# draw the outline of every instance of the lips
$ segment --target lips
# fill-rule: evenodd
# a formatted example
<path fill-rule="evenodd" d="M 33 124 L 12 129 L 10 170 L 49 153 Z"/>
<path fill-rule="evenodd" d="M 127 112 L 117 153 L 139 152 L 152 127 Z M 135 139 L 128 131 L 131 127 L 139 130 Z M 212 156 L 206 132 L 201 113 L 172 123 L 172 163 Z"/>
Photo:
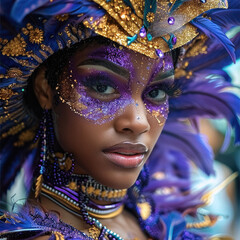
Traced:
<path fill-rule="evenodd" d="M 108 160 L 115 164 L 115 165 L 126 168 L 134 168 L 140 166 L 143 162 L 146 155 L 148 151 L 148 149 L 144 144 L 140 143 L 139 143 L 122 142 L 111 147 L 103 150 L 104 153 Z"/>

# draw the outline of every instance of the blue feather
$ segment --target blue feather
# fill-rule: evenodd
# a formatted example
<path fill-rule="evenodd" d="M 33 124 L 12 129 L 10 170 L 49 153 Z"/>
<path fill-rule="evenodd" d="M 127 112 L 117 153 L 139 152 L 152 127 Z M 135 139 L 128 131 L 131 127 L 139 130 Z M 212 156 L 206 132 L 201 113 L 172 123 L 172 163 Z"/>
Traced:
<path fill-rule="evenodd" d="M 236 62 L 235 49 L 233 44 L 223 32 L 221 28 L 219 26 L 207 19 L 202 17 L 197 17 L 191 21 L 192 24 L 199 29 L 205 34 L 209 37 L 220 42 L 225 48 L 228 52 L 232 59 L 234 63 Z"/>
<path fill-rule="evenodd" d="M 211 14 L 208 14 L 208 15 L 211 19 L 211 21 L 221 26 L 222 27 L 229 27 L 227 28 L 234 26 L 239 26 L 240 24 L 240 9 L 231 9 L 227 10 L 221 10 L 215 11 Z"/>

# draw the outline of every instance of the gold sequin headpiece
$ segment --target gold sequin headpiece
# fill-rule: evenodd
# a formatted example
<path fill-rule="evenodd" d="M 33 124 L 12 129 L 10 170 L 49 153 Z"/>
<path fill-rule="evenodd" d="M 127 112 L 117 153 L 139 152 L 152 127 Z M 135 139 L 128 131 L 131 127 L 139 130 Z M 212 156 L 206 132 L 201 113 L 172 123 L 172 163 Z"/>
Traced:
<path fill-rule="evenodd" d="M 91 18 L 83 22 L 88 28 L 93 29 L 96 33 L 133 50 L 139 52 L 152 58 L 161 57 L 166 52 L 172 49 L 180 47 L 189 42 L 199 34 L 196 27 L 189 22 L 208 10 L 215 8 L 227 8 L 227 1 L 223 0 L 192 0 L 188 1 L 168 0 L 151 0 L 147 1 L 139 0 L 131 0 L 127 1 L 121 0 L 92 0 L 101 6 L 107 13 L 99 19 L 95 20 Z M 176 7 L 178 2 L 185 2 L 178 7 Z"/>

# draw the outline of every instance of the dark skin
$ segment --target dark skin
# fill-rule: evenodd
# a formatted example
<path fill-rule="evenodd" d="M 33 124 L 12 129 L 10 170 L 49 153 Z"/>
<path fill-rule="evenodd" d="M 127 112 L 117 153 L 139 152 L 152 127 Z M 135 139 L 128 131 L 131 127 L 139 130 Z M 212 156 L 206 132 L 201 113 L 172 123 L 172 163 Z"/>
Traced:
<path fill-rule="evenodd" d="M 160 117 L 161 125 L 146 109 L 144 104 L 143 93 L 157 75 L 164 70 L 159 67 L 161 59 L 152 59 L 127 49 L 122 50 L 127 57 L 128 65 L 113 63 L 126 70 L 129 74 L 123 76 L 121 72 L 107 69 L 106 67 L 102 66 L 88 64 L 80 67 L 80 71 L 92 71 L 92 69 L 102 71 L 120 79 L 130 86 L 133 101 L 138 103 L 138 107 L 134 104 L 128 104 L 121 113 L 116 115 L 113 119 L 102 124 L 96 124 L 92 121 L 73 112 L 67 104 L 63 103 L 56 105 L 53 104 L 53 97 L 55 93 L 48 84 L 45 78 L 45 69 L 41 68 L 35 80 L 34 90 L 41 107 L 47 109 L 52 109 L 55 133 L 58 144 L 63 151 L 67 151 L 73 153 L 75 160 L 75 167 L 74 172 L 78 174 L 88 174 L 104 185 L 118 189 L 128 188 L 132 186 L 136 180 L 144 164 L 147 160 L 157 140 L 160 135 L 165 121 L 164 116 Z M 107 160 L 101 150 L 124 141 L 135 143 L 142 143 L 147 146 L 148 150 L 144 157 L 143 163 L 138 166 L 129 168 L 120 167 Z M 147 239 L 146 235 L 142 232 L 136 218 L 130 213 L 125 210 L 115 218 L 109 219 L 99 219 L 101 223 L 118 234 L 125 239 Z M 41 203 L 46 209 L 55 211 L 59 213 L 62 220 L 80 230 L 87 233 L 89 226 L 84 223 L 82 219 L 68 212 L 46 198 L 41 197 Z M 104 49 L 106 46 L 97 45 L 91 46 L 91 44 L 82 50 L 75 53 L 71 59 L 71 69 L 76 67 L 92 56 L 96 56 L 98 51 Z M 110 94 L 96 95 L 93 91 L 92 96 L 109 101 L 119 96 L 109 88 Z M 65 74 L 69 72 L 70 67 L 67 65 L 65 73 L 61 76 L 66 78 Z M 41 237 L 40 239 L 48 239 L 48 237 Z M 137 78 L 140 84 L 135 83 Z M 115 51 L 112 45 L 112 51 Z"/>

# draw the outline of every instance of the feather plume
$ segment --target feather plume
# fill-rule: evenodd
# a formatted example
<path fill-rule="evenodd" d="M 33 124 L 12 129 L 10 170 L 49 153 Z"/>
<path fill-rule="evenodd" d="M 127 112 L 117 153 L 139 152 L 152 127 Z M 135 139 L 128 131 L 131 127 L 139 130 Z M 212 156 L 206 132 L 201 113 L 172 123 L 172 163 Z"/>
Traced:
<path fill-rule="evenodd" d="M 192 24 L 199 29 L 205 34 L 209 37 L 214 39 L 216 40 L 223 45 L 231 57 L 234 63 L 236 62 L 236 57 L 234 51 L 235 51 L 234 46 L 233 44 L 223 32 L 221 28 L 219 26 L 207 19 L 202 17 L 197 17 L 191 21 Z"/>

